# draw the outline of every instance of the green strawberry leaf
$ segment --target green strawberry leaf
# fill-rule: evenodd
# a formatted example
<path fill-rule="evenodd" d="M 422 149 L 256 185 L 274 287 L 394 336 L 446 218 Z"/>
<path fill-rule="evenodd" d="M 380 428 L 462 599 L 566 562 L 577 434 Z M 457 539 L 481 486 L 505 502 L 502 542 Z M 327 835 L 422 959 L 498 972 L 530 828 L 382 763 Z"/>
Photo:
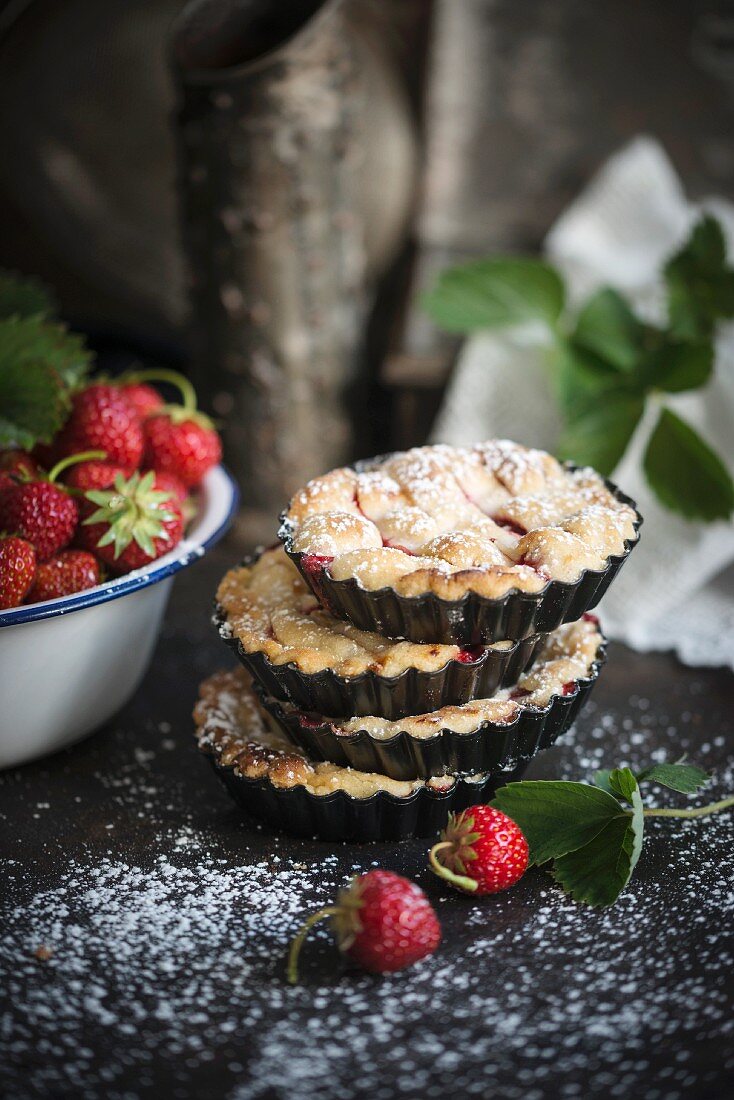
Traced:
<path fill-rule="evenodd" d="M 47 364 L 41 361 L 4 360 L 0 351 L 0 441 L 0 447 L 15 446 L 30 450 L 37 441 L 49 442 L 64 420 L 69 410 L 69 396 L 55 371 Z"/>
<path fill-rule="evenodd" d="M 610 788 L 631 805 L 631 811 L 625 810 L 613 794 L 589 784 L 548 781 L 527 781 L 509 784 L 498 791 L 491 805 L 499 809 L 518 824 L 528 841 L 531 863 L 541 864 L 553 859 L 552 875 L 575 900 L 603 906 L 611 904 L 627 884 L 641 852 L 644 823 L 643 810 L 637 782 L 628 767 L 606 773 Z"/>
<path fill-rule="evenodd" d="M 594 404 L 590 403 L 585 413 L 569 423 L 562 434 L 557 450 L 558 457 L 582 465 L 590 465 L 604 475 L 611 474 L 624 453 L 644 410 L 644 397 L 630 393 L 614 391 L 600 394 Z"/>
<path fill-rule="evenodd" d="M 612 820 L 587 845 L 556 860 L 551 873 L 557 882 L 574 900 L 602 907 L 613 904 L 629 881 L 640 854 L 644 827 L 641 807 L 637 816 L 624 812 Z"/>
<path fill-rule="evenodd" d="M 579 347 L 591 352 L 616 370 L 627 372 L 633 370 L 639 359 L 646 328 L 636 317 L 625 299 L 616 291 L 605 287 L 593 295 L 585 304 L 577 319 L 572 341 Z"/>
<path fill-rule="evenodd" d="M 554 360 L 556 394 L 566 421 L 570 423 L 582 418 L 597 407 L 601 395 L 615 391 L 624 392 L 629 388 L 633 393 L 634 377 L 624 375 L 591 352 L 570 341 L 563 340 L 558 343 Z"/>
<path fill-rule="evenodd" d="M 541 864 L 583 847 L 623 812 L 618 801 L 608 793 L 588 784 L 560 781 L 524 781 L 505 785 L 497 793 L 491 805 L 501 810 L 519 826 L 528 841 L 531 863 Z"/>
<path fill-rule="evenodd" d="M 728 519 L 734 509 L 734 484 L 730 475 L 719 457 L 689 425 L 670 410 L 663 408 L 644 455 L 643 464 L 647 480 L 660 501 L 668 508 L 691 520 L 702 519 L 708 522 L 718 519 Z"/>
<path fill-rule="evenodd" d="M 11 318 L 48 318 L 56 314 L 55 304 L 49 291 L 43 284 L 33 278 L 23 277 L 11 272 L 0 270 L 0 320 Z"/>
<path fill-rule="evenodd" d="M 673 335 L 681 339 L 688 340 L 711 336 L 717 319 L 734 317 L 734 270 L 726 264 L 726 244 L 721 227 L 714 217 L 705 214 L 695 226 L 688 241 L 665 265 L 664 275 L 667 288 L 670 328 Z"/>
<path fill-rule="evenodd" d="M 610 770 L 608 779 L 611 792 L 618 797 L 631 804 L 633 800 L 634 793 L 638 788 L 637 780 L 634 774 L 627 766 Z"/>
<path fill-rule="evenodd" d="M 699 340 L 688 344 L 665 339 L 659 347 L 646 358 L 641 368 L 641 373 L 645 386 L 654 389 L 675 393 L 699 388 L 708 382 L 712 374 L 714 362 L 714 349 L 711 341 Z"/>
<path fill-rule="evenodd" d="M 637 774 L 638 782 L 653 782 L 680 793 L 693 794 L 710 780 L 710 774 L 700 767 L 681 763 L 659 763 L 650 766 Z"/>
<path fill-rule="evenodd" d="M 449 269 L 441 274 L 435 287 L 423 297 L 423 306 L 435 321 L 449 332 L 466 333 L 474 330 L 510 326 L 533 320 L 544 321 L 553 327 L 563 308 L 565 295 L 563 280 L 551 266 L 535 258 L 508 257 L 477 261 Z"/>

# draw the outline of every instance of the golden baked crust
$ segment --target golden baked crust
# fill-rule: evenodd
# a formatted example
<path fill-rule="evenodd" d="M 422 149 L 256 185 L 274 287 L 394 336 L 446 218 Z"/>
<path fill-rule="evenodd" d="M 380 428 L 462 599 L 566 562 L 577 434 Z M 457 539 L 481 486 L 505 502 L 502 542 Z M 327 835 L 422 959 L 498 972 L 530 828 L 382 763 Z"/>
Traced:
<path fill-rule="evenodd" d="M 445 706 L 427 714 L 406 717 L 393 721 L 373 716 L 328 721 L 335 732 L 347 736 L 363 730 L 376 739 L 386 740 L 404 731 L 414 738 L 431 738 L 445 729 L 460 733 L 472 733 L 484 722 L 511 723 L 523 709 L 546 709 L 553 697 L 574 691 L 576 682 L 589 677 L 600 646 L 604 640 L 595 618 L 589 617 L 560 627 L 547 637 L 532 668 L 520 677 L 516 687 L 501 689 L 488 699 L 478 699 L 456 706 Z M 298 709 L 283 702 L 280 707 L 287 713 Z"/>
<path fill-rule="evenodd" d="M 270 726 L 253 693 L 251 679 L 243 668 L 217 672 L 200 685 L 200 696 L 193 713 L 199 748 L 213 756 L 219 765 L 233 768 L 236 774 L 251 779 L 267 779 L 276 787 L 284 789 L 303 786 L 313 795 L 325 796 L 339 790 L 356 799 L 367 799 L 381 790 L 397 797 L 408 797 L 423 786 L 438 791 L 450 790 L 456 779 L 448 774 L 427 780 L 400 781 L 375 773 L 365 773 L 326 762 L 310 762 L 302 750 L 292 745 L 283 734 Z"/>
<path fill-rule="evenodd" d="M 494 599 L 514 589 L 532 593 L 541 591 L 550 579 L 574 583 L 584 570 L 604 570 L 609 557 L 625 554 L 625 540 L 635 540 L 635 511 L 615 498 L 600 476 L 589 468 L 571 471 L 546 453 L 504 440 L 492 440 L 467 449 L 440 445 L 418 448 L 390 457 L 362 472 L 340 468 L 313 480 L 294 496 L 285 518 L 293 551 L 321 559 L 335 581 L 354 579 L 366 590 L 388 587 L 407 597 L 432 592 L 443 599 L 456 600 L 469 590 Z"/>
<path fill-rule="evenodd" d="M 238 639 L 247 653 L 262 652 L 275 666 L 293 662 L 301 671 L 311 674 L 328 668 L 342 676 L 355 676 L 369 670 L 387 678 L 396 676 L 411 667 L 428 672 L 437 671 L 460 655 L 459 645 L 421 644 L 403 640 L 392 640 L 371 632 L 366 632 L 332 616 L 320 608 L 316 598 L 282 548 L 278 547 L 264 552 L 254 564 L 234 568 L 225 575 L 218 588 L 217 600 L 226 618 L 224 631 Z M 513 643 L 504 640 L 484 648 L 500 651 L 510 649 Z"/>

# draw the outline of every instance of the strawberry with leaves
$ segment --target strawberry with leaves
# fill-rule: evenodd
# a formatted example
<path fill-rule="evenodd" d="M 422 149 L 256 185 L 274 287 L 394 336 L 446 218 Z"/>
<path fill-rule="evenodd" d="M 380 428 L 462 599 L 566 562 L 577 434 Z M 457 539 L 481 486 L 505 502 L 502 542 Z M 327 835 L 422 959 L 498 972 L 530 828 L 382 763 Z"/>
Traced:
<path fill-rule="evenodd" d="M 181 505 L 170 489 L 158 488 L 155 471 L 144 473 L 136 472 L 128 478 L 118 472 L 109 488 L 90 490 L 85 494 L 82 510 L 83 517 L 77 537 L 85 549 L 90 550 L 114 572 L 123 573 L 146 565 L 172 550 L 180 541 L 183 535 L 184 519 Z"/>
<path fill-rule="evenodd" d="M 98 456 L 100 452 L 87 452 L 79 455 L 70 456 L 57 463 L 47 475 L 38 475 L 31 480 L 21 481 L 5 489 L 0 496 L 0 529 L 19 535 L 33 544 L 39 561 L 44 561 L 68 545 L 74 535 L 79 519 L 79 509 L 76 501 L 70 490 L 56 481 L 60 475 L 73 464 Z"/>
<path fill-rule="evenodd" d="M 221 441 L 211 419 L 197 409 L 196 394 L 189 381 L 175 371 L 141 372 L 136 376 L 139 381 L 152 380 L 171 383 L 180 390 L 183 404 L 167 404 L 144 419 L 143 424 L 145 443 L 143 465 L 159 472 L 175 476 L 186 487 L 193 488 L 199 485 L 208 471 L 220 461 L 222 456 Z"/>

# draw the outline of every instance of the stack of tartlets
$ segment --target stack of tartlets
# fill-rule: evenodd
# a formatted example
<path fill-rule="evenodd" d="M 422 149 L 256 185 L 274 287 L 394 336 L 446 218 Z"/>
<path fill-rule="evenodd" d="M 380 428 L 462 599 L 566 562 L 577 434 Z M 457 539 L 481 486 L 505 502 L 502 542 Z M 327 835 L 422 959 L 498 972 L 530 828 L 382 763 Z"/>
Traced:
<path fill-rule="evenodd" d="M 638 539 L 641 519 L 631 501 L 593 471 L 562 466 L 548 454 L 505 441 L 492 441 L 472 448 L 424 447 L 334 471 L 312 481 L 292 499 L 279 532 L 283 545 L 260 552 L 226 574 L 218 588 L 216 618 L 221 635 L 245 668 L 215 675 L 203 685 L 195 714 L 199 747 L 208 754 L 229 789 L 251 814 L 293 834 L 364 840 L 430 835 L 442 827 L 449 812 L 491 798 L 497 786 L 522 772 L 528 760 L 568 730 L 598 677 L 605 656 L 603 634 L 589 610 L 597 603 Z"/>

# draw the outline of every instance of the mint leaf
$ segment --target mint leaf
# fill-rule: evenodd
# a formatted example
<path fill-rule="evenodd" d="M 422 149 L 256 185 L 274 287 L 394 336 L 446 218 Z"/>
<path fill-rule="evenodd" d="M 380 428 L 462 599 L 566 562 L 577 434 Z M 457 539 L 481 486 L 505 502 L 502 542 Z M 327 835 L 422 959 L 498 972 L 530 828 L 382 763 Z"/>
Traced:
<path fill-rule="evenodd" d="M 618 801 L 609 794 L 588 784 L 559 781 L 524 781 L 508 784 L 499 790 L 491 804 L 517 823 L 529 843 L 531 863 L 541 864 L 583 847 L 623 812 Z"/>
<path fill-rule="evenodd" d="M 652 489 L 664 505 L 690 519 L 701 519 L 708 521 L 728 518 L 734 509 L 734 485 L 728 471 L 716 454 L 687 423 L 668 409 L 662 409 L 655 429 L 648 443 L 643 460 L 644 471 Z"/>
<path fill-rule="evenodd" d="M 36 317 L 47 318 L 55 314 L 55 305 L 49 292 L 40 282 L 34 279 L 20 276 L 10 272 L 0 270 L 0 319 Z"/>
<path fill-rule="evenodd" d="M 68 395 L 54 370 L 43 362 L 29 361 L 4 362 L 0 359 L 0 447 L 16 445 L 28 449 L 32 448 L 39 439 L 47 443 L 62 424 L 69 407 Z"/>
<path fill-rule="evenodd" d="M 695 226 L 689 239 L 682 249 L 669 260 L 664 269 L 665 282 L 667 287 L 670 328 L 675 336 L 685 339 L 710 336 L 718 319 L 734 317 L 734 269 L 726 265 L 726 244 L 721 227 L 716 219 L 706 214 Z"/>
<path fill-rule="evenodd" d="M 622 392 L 608 392 L 598 398 L 582 416 L 578 416 L 568 424 L 561 437 L 557 451 L 559 458 L 574 462 L 579 465 L 590 465 L 604 475 L 611 474 L 624 453 L 644 410 L 644 397 Z"/>
<path fill-rule="evenodd" d="M 665 340 L 662 345 L 646 358 L 641 370 L 645 385 L 650 388 L 671 392 L 680 392 L 701 387 L 707 383 L 713 371 L 714 353 L 713 344 L 709 341 L 699 341 L 691 343 L 683 343 Z"/>
<path fill-rule="evenodd" d="M 609 287 L 597 292 L 586 302 L 577 319 L 573 340 L 575 344 L 597 355 L 600 359 L 621 371 L 631 371 L 639 360 L 644 333 L 644 326 L 635 316 L 625 299 L 616 291 Z"/>
<path fill-rule="evenodd" d="M 659 763 L 651 766 L 636 774 L 638 782 L 650 781 L 678 792 L 688 794 L 694 793 L 709 781 L 710 775 L 703 769 L 697 766 L 680 763 Z"/>
<path fill-rule="evenodd" d="M 535 258 L 509 257 L 477 261 L 442 272 L 436 286 L 423 297 L 424 308 L 441 327 L 452 332 L 464 333 L 479 329 L 512 326 L 529 320 L 542 320 L 553 326 L 563 309 L 565 294 L 564 285 L 559 275 L 551 266 Z"/>

